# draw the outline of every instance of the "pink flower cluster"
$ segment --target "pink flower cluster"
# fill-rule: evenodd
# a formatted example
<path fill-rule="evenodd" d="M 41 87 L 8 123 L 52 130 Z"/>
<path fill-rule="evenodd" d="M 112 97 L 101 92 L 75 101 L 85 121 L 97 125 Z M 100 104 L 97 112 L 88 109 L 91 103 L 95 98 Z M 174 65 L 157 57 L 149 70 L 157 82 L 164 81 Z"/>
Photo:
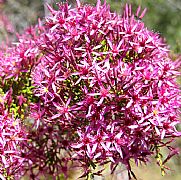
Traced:
<path fill-rule="evenodd" d="M 12 107 L 11 103 L 0 109 L 9 113 L 5 118 L 2 114 L 1 122 L 6 124 L 5 131 L 1 130 L 1 151 L 8 154 L 13 154 L 9 159 L 1 154 L 1 170 L 12 157 L 21 162 L 20 166 L 33 179 L 39 176 L 49 174 L 55 177 L 62 173 L 67 177 L 71 168 L 82 167 L 83 171 L 82 178 L 91 175 L 100 175 L 102 171 L 98 167 L 110 162 L 112 172 L 120 162 L 126 166 L 129 175 L 134 175 L 131 169 L 130 160 L 134 160 L 137 165 L 142 162 L 146 163 L 151 155 L 158 155 L 160 147 L 167 147 L 173 155 L 177 153 L 170 144 L 171 140 L 181 135 L 175 128 L 179 121 L 179 108 L 181 104 L 180 91 L 176 81 L 178 74 L 179 62 L 170 60 L 169 52 L 165 44 L 159 35 L 147 29 L 142 21 L 145 11 L 141 12 L 138 7 L 136 14 L 132 14 L 131 6 L 126 5 L 123 16 L 110 12 L 109 7 L 105 2 L 102 6 L 99 0 L 96 6 L 83 5 L 77 0 L 77 8 L 71 8 L 67 3 L 58 5 L 60 10 L 55 10 L 48 6 L 52 15 L 47 18 L 44 26 L 38 26 L 28 31 L 31 36 L 22 36 L 14 50 L 1 57 L 1 87 L 4 92 L 10 89 L 7 94 L 19 108 L 17 112 L 17 119 L 9 120 L 10 111 Z M 13 147 L 6 150 L 4 144 L 7 140 Z M 8 136 L 15 137 L 16 141 L 8 141 Z M 22 140 L 19 151 L 15 150 L 18 144 Z M 164 163 L 159 163 L 163 169 Z M 21 154 L 14 156 L 14 152 Z M 9 131 L 15 133 L 10 135 Z M 16 122 L 24 125 L 17 125 Z M 12 83 L 7 85 L 7 81 Z M 97 169 L 94 174 L 93 169 Z M 14 159 L 13 163 L 18 161 Z"/>
<path fill-rule="evenodd" d="M 21 127 L 20 123 L 21 124 L 19 119 L 16 119 L 8 114 L 8 111 L 2 111 L 0 114 L 0 164 L 1 162 L 0 170 L 2 174 L 3 170 L 5 172 L 8 174 L 13 174 L 17 173 L 20 169 L 21 165 L 23 161 L 23 157 L 21 157 L 21 151 L 19 151 L 19 148 L 21 148 L 20 142 L 25 140 L 25 133 Z M 7 97 L 8 94 L 7 94 L 3 97 L 0 96 L 0 103 L 1 109 L 4 104 L 2 101 L 5 101 Z"/>
<path fill-rule="evenodd" d="M 28 141 L 27 136 L 28 134 L 26 126 L 30 123 L 25 123 L 25 119 L 29 116 L 29 105 L 33 100 L 31 90 L 31 70 L 33 66 L 37 63 L 39 53 L 38 48 L 35 43 L 38 34 L 34 28 L 29 28 L 22 36 L 18 36 L 18 42 L 13 44 L 12 47 L 2 47 L 0 54 L 0 153 L 0 178 L 2 175 L 6 178 L 15 178 L 19 179 L 19 175 L 23 175 L 23 169 L 25 158 L 26 153 L 24 147 L 24 143 Z"/>

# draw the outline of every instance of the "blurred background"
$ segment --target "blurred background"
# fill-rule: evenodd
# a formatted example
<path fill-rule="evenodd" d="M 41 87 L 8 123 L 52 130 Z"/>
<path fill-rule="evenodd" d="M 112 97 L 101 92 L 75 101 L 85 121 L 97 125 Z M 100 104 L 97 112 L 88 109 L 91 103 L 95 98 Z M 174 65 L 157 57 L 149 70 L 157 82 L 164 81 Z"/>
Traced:
<path fill-rule="evenodd" d="M 107 0 L 107 3 L 109 3 L 112 11 L 121 12 L 126 2 L 127 3 L 132 3 L 133 7 L 134 12 L 140 4 L 143 9 L 147 7 L 147 13 L 143 20 L 148 28 L 160 34 L 166 41 L 175 57 L 179 54 L 181 54 L 181 0 Z M 0 0 L 0 42 L 7 42 L 15 39 L 17 33 L 22 33 L 24 29 L 28 27 L 37 23 L 38 18 L 43 19 L 48 13 L 45 3 L 54 4 L 62 0 Z M 144 180 L 181 180 L 181 160 L 179 156 L 176 157 L 172 159 L 168 165 L 173 171 L 168 172 L 168 176 L 161 177 L 161 173 L 159 167 L 152 163 L 148 166 L 143 166 L 140 168 L 134 167 L 135 173 L 139 179 Z M 83 3 L 94 5 L 96 2 L 96 0 L 82 0 Z M 118 176 L 119 172 L 117 172 L 117 175 L 105 179 L 121 179 Z M 69 2 L 73 7 L 76 1 L 74 0 L 69 0 Z M 181 140 L 179 140 L 174 144 L 181 147 Z M 57 7 L 54 5 L 55 9 Z"/>

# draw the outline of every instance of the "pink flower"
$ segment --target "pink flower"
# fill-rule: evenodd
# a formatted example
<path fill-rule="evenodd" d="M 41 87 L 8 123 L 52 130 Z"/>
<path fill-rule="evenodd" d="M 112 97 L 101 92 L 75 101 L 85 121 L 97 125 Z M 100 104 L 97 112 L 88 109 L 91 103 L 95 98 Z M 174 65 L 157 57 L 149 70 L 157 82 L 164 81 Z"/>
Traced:
<path fill-rule="evenodd" d="M 82 167 L 83 171 L 82 177 L 88 177 L 89 173 L 99 174 L 103 171 L 91 172 L 95 167 L 111 162 L 110 168 L 112 173 L 120 162 L 124 164 L 130 174 L 134 175 L 131 169 L 130 162 L 133 158 L 137 165 L 141 162 L 147 163 L 151 155 L 158 155 L 160 147 L 166 147 L 172 151 L 164 162 L 171 158 L 175 153 L 170 144 L 171 140 L 181 135 L 175 127 L 179 122 L 179 109 L 181 105 L 180 90 L 176 82 L 176 77 L 180 74 L 178 71 L 179 63 L 173 62 L 170 58 L 168 49 L 159 35 L 147 29 L 142 21 L 146 9 L 141 14 L 139 6 L 135 16 L 132 12 L 130 4 L 126 6 L 122 16 L 111 12 L 105 2 L 102 6 L 100 0 L 97 1 L 96 7 L 82 4 L 77 0 L 77 7 L 71 8 L 67 3 L 58 5 L 58 11 L 49 6 L 48 7 L 52 15 L 46 18 L 45 26 L 40 24 L 34 28 L 29 28 L 24 35 L 20 36 L 18 43 L 0 54 L 0 70 L 1 74 L 0 95 L 0 115 L 2 127 L 0 133 L 1 167 L 6 167 L 9 175 L 16 175 L 16 168 L 30 175 L 31 180 L 42 176 L 50 175 L 55 178 L 63 172 L 67 178 L 67 170 L 76 167 Z"/>
<path fill-rule="evenodd" d="M 99 0 L 96 7 L 84 6 L 78 1 L 76 9 L 68 9 L 67 4 L 58 6 L 61 10 L 53 11 L 52 17 L 48 19 L 46 23 L 50 29 L 46 33 L 40 36 L 39 49 L 43 48 L 41 61 L 37 68 L 34 68 L 32 75 L 34 80 L 35 92 L 39 97 L 40 101 L 48 107 L 43 114 L 45 118 L 53 123 L 60 122 L 59 126 L 63 128 L 74 129 L 75 137 L 69 141 L 69 147 L 76 158 L 83 166 L 86 173 L 90 172 L 89 165 L 97 163 L 105 164 L 107 159 L 111 160 L 112 164 L 124 163 L 130 172 L 129 160 L 133 158 L 137 164 L 141 161 L 146 162 L 151 154 L 156 153 L 151 151 L 152 146 L 157 147 L 166 138 L 175 137 L 179 134 L 174 126 L 178 123 L 178 113 L 177 109 L 180 105 L 179 89 L 175 82 L 175 78 L 178 74 L 176 69 L 168 55 L 168 51 L 159 36 L 146 28 L 141 20 L 144 16 L 146 9 L 141 14 L 139 6 L 136 15 L 132 14 L 131 7 L 127 5 L 122 17 L 114 13 L 110 12 L 106 4 L 102 5 Z M 54 98 L 48 97 L 46 93 L 36 93 L 41 90 L 42 82 L 44 87 L 49 87 L 47 92 Z M 175 119 L 171 121 L 171 114 L 175 114 Z M 36 78 L 39 74 L 41 78 Z M 135 16 L 139 17 L 138 21 Z M 64 21 L 59 22 L 60 19 Z"/>

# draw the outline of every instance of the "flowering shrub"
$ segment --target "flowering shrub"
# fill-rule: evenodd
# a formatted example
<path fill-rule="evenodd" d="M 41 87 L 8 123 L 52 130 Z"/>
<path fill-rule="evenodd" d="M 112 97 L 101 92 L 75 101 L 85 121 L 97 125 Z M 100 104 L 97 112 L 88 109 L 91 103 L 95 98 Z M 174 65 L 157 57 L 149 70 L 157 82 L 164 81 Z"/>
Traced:
<path fill-rule="evenodd" d="M 176 77 L 180 73 L 176 70 L 180 67 L 178 61 L 172 62 L 169 56 L 169 51 L 159 35 L 147 29 L 142 21 L 145 11 L 140 12 L 140 6 L 134 16 L 131 10 L 131 6 L 126 5 L 124 12 L 122 16 L 110 12 L 109 7 L 105 2 L 102 6 L 99 0 L 96 6 L 83 5 L 77 0 L 77 8 L 70 8 L 67 3 L 63 4 L 58 4 L 59 10 L 55 10 L 48 6 L 52 16 L 47 18 L 44 25 L 40 24 L 34 28 L 29 28 L 24 35 L 19 37 L 19 42 L 11 48 L 1 53 L 0 85 L 1 91 L 1 121 L 2 125 L 1 132 L 1 161 L 0 172 L 5 176 L 13 176 L 18 178 L 24 174 L 28 174 L 32 180 L 37 177 L 50 175 L 56 177 L 63 173 L 66 179 L 70 170 L 80 166 L 83 171 L 82 177 L 91 177 L 102 174 L 103 169 L 98 168 L 109 162 L 112 173 L 120 162 L 124 164 L 128 171 L 129 178 L 135 176 L 131 169 L 130 161 L 134 160 L 138 166 L 141 162 L 147 163 L 151 155 L 155 155 L 163 173 L 165 168 L 164 163 L 178 152 L 169 144 L 172 140 L 181 135 L 175 128 L 178 123 L 179 109 L 181 103 L 179 87 L 176 83 Z M 167 147 L 170 151 L 168 157 L 162 161 L 160 147 Z"/>

